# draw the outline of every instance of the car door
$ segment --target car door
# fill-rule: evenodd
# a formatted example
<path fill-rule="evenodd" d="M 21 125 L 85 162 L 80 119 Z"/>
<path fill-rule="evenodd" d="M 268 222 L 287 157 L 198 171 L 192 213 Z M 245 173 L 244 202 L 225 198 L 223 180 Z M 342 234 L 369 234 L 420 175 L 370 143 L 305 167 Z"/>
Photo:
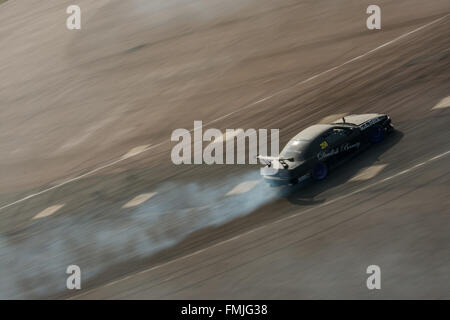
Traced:
<path fill-rule="evenodd" d="M 360 150 L 361 144 L 361 136 L 360 131 L 358 128 L 354 127 L 343 127 L 337 129 L 342 129 L 343 137 L 342 142 L 339 148 L 340 148 L 340 154 L 341 158 L 349 156 L 356 153 Z"/>
<path fill-rule="evenodd" d="M 340 160 L 348 151 L 343 149 L 345 145 L 348 141 L 351 132 L 344 129 L 335 127 L 327 131 L 320 137 L 319 141 L 321 141 L 319 144 L 321 149 L 318 155 L 318 161 L 334 162 Z"/>

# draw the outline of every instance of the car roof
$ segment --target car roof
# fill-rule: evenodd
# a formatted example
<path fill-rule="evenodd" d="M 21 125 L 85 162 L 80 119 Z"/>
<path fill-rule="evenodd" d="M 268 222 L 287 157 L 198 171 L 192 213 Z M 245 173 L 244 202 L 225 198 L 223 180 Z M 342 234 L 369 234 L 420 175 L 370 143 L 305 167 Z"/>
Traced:
<path fill-rule="evenodd" d="M 337 125 L 325 124 L 318 124 L 309 127 L 305 129 L 296 135 L 292 140 L 312 140 L 316 138 L 322 134 L 326 131 L 336 126 Z"/>
<path fill-rule="evenodd" d="M 332 123 L 335 124 L 343 124 L 347 123 L 349 124 L 360 125 L 369 120 L 383 115 L 384 114 L 373 113 L 370 113 L 366 114 L 353 114 L 345 116 L 345 123 L 342 118 Z"/>

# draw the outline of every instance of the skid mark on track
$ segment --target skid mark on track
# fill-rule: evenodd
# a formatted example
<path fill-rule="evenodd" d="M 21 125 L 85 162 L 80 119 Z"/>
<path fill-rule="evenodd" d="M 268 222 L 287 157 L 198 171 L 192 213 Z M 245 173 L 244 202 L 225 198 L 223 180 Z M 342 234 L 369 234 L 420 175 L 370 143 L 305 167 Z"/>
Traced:
<path fill-rule="evenodd" d="M 447 156 L 450 155 L 450 150 L 449 150 L 417 164 L 404 170 L 355 190 L 351 192 L 325 202 L 321 204 L 279 219 L 267 224 L 260 226 L 228 239 L 222 241 L 194 252 L 149 268 L 134 274 L 116 280 L 107 284 L 92 289 L 69 298 L 69 300 L 79 298 L 93 292 L 98 289 L 107 287 L 112 284 L 116 284 L 137 275 L 144 274 L 192 257 L 211 249 L 215 248 L 262 230 L 270 226 L 281 223 L 286 221 L 306 214 L 315 210 L 348 198 L 354 195 L 399 177 Z"/>
<path fill-rule="evenodd" d="M 203 124 L 204 127 L 227 118 L 242 111 L 253 107 L 265 101 L 269 100 L 282 94 L 289 90 L 312 81 L 342 68 L 352 63 L 360 60 L 411 35 L 442 21 L 450 16 L 450 13 L 443 16 L 417 28 L 401 35 L 377 47 L 336 66 L 326 70 L 278 91 L 247 105 L 241 107 L 229 113 Z M 111 162 L 101 166 L 79 176 L 59 184 L 30 195 L 10 203 L 0 206 L 0 211 L 15 205 L 53 190 L 98 172 L 106 168 L 108 168 L 128 159 L 158 147 L 170 141 L 169 140 L 158 143 L 154 145 L 148 145 L 135 148 L 120 158 Z"/>

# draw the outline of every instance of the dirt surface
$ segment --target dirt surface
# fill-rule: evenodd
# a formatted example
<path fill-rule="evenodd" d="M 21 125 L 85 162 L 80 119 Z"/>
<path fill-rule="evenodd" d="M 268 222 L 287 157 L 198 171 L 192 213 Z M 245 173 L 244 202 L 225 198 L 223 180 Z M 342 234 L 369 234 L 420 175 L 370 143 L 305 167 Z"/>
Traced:
<path fill-rule="evenodd" d="M 144 0 L 122 1 L 82 1 L 82 30 L 69 32 L 65 27 L 67 1 L 9 1 L 0 8 L 0 45 L 0 71 L 5 81 L 0 82 L 0 137 L 1 159 L 0 206 L 9 206 L 0 211 L 0 291 L 3 298 L 62 298 L 80 294 L 81 298 L 448 298 L 448 208 L 448 156 L 425 162 L 450 150 L 448 109 L 431 109 L 450 93 L 450 16 L 391 43 L 387 42 L 449 14 L 449 1 L 378 1 L 382 9 L 382 31 L 369 31 L 365 26 L 367 1 L 166 1 L 157 5 Z M 177 128 L 192 129 L 194 120 L 201 120 L 212 128 L 279 128 L 282 144 L 303 128 L 332 114 L 384 112 L 392 117 L 398 132 L 381 144 L 340 169 L 322 183 L 302 186 L 280 194 L 260 183 L 246 194 L 226 196 L 238 183 L 259 180 L 258 166 L 174 166 L 170 160 L 170 134 Z M 374 295 L 365 288 L 365 267 L 378 263 L 386 271 L 382 290 Z M 65 267 L 70 264 L 79 264 L 85 277 L 82 293 L 65 291 Z M 151 150 L 62 186 L 58 184 L 114 161 L 136 146 L 155 145 Z M 362 169 L 375 165 L 384 165 L 380 174 L 369 181 L 351 181 Z M 137 195 L 151 192 L 157 195 L 141 206 L 123 210 L 123 205 Z M 57 204 L 64 205 L 56 214 L 40 219 L 32 219 L 40 212 Z M 423 166 L 369 188 L 370 184 L 424 162 Z M 13 202 L 41 191 L 45 192 L 10 206 Z M 131 276 L 108 287 L 103 285 L 127 276 Z"/>

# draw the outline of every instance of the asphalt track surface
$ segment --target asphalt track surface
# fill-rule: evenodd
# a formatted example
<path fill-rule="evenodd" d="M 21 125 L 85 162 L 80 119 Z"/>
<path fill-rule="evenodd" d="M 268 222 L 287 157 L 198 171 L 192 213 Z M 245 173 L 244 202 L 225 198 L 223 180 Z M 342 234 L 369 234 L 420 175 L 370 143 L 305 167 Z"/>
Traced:
<path fill-rule="evenodd" d="M 450 298 L 449 192 L 450 150 L 449 108 L 441 101 L 450 95 L 450 4 L 446 1 L 377 1 L 382 9 L 382 31 L 368 31 L 365 25 L 367 1 L 169 1 L 162 3 L 142 1 L 80 1 L 83 23 L 81 31 L 67 31 L 65 9 L 71 2 L 8 1 L 0 6 L 0 45 L 0 71 L 5 81 L 0 82 L 0 172 L 0 294 L 2 298 L 160 299 L 187 298 L 201 299 L 398 298 Z M 259 181 L 259 166 L 243 165 L 206 166 L 198 165 L 174 166 L 170 160 L 170 134 L 177 128 L 192 129 L 194 120 L 202 120 L 207 128 L 279 128 L 281 144 L 308 125 L 321 121 L 325 116 L 369 112 L 389 113 L 397 130 L 384 141 L 331 173 L 327 180 L 319 183 L 305 182 L 289 190 L 275 191 Z M 67 265 L 78 264 L 82 271 L 82 291 L 65 290 Z M 368 291 L 366 267 L 375 264 L 382 268 L 382 290 Z M 138 196 L 147 201 L 129 203 Z"/>

